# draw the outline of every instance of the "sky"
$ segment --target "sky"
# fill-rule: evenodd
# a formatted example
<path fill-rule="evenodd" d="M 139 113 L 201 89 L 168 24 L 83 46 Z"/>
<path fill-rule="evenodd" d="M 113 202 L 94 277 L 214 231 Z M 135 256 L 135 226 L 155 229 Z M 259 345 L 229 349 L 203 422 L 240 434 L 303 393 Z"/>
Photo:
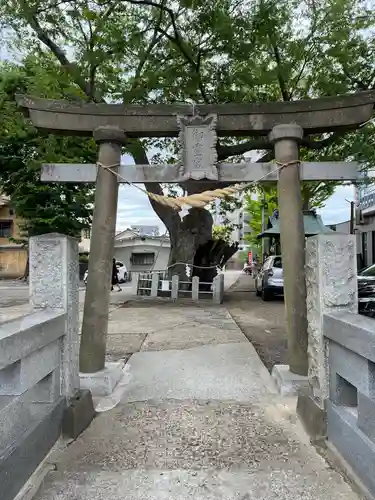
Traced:
<path fill-rule="evenodd" d="M 151 207 L 146 195 L 133 187 L 121 185 L 119 195 L 117 219 L 117 231 L 123 230 L 133 225 L 158 225 L 162 234 L 165 230 L 164 226 Z M 354 186 L 340 186 L 332 196 L 327 200 L 326 205 L 323 209 L 319 210 L 325 224 L 336 224 L 340 222 L 348 221 L 350 217 L 350 204 L 345 200 L 354 201 Z"/>
<path fill-rule="evenodd" d="M 117 231 L 121 231 L 133 225 L 152 225 L 159 226 L 161 234 L 165 232 L 165 228 L 163 224 L 152 209 L 146 195 L 132 186 L 120 185 L 118 206 L 117 223 Z M 349 220 L 350 216 L 350 201 L 354 201 L 354 188 L 351 184 L 350 186 L 339 186 L 331 197 L 327 200 L 324 208 L 319 211 L 325 224 L 335 224 Z M 131 157 L 125 156 L 121 159 L 123 164 L 131 165 L 134 163 Z"/>

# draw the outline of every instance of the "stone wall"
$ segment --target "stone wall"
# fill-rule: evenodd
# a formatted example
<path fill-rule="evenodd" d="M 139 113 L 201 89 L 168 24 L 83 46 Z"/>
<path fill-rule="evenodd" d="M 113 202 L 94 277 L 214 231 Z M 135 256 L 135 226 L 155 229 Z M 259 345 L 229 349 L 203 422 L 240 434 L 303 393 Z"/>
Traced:
<path fill-rule="evenodd" d="M 30 303 L 34 310 L 31 314 L 1 324 L 0 349 L 0 449 L 0 479 L 2 500 L 12 500 L 51 449 L 61 433 L 63 415 L 69 400 L 79 388 L 78 367 L 78 329 L 79 325 L 78 292 L 78 241 L 57 234 L 36 237 L 30 239 Z"/>

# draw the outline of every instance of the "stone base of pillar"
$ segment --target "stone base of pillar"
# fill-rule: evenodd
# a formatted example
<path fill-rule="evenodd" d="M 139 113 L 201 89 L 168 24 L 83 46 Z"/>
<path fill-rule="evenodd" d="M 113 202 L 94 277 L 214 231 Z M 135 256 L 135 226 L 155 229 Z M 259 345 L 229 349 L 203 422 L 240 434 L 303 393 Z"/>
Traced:
<path fill-rule="evenodd" d="M 315 399 L 306 391 L 301 391 L 298 397 L 297 408 L 297 413 L 306 431 L 315 445 L 325 441 L 327 433 L 327 422 L 326 411 L 320 407 Z"/>
<path fill-rule="evenodd" d="M 292 373 L 289 369 L 289 365 L 275 365 L 272 370 L 272 377 L 276 384 L 279 393 L 284 396 L 298 396 L 301 391 L 308 388 L 308 376 L 302 376 Z"/>
<path fill-rule="evenodd" d="M 100 397 L 107 396 L 113 393 L 114 388 L 123 376 L 123 369 L 125 365 L 125 361 L 121 361 L 117 362 L 107 362 L 104 369 L 94 373 L 84 373 L 80 372 L 80 388 L 90 390 L 93 397 Z"/>
<path fill-rule="evenodd" d="M 95 416 L 95 412 L 91 392 L 87 390 L 79 390 L 76 395 L 69 400 L 69 406 L 64 410 L 62 429 L 63 436 L 75 439 L 88 427 Z"/>

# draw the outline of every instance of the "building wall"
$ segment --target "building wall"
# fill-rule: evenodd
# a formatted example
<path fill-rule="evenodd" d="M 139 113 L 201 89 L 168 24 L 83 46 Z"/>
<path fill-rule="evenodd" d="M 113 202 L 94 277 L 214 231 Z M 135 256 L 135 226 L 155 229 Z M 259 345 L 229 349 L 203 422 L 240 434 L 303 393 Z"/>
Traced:
<path fill-rule="evenodd" d="M 23 276 L 26 267 L 27 259 L 27 251 L 19 245 L 16 244 L 10 241 L 8 237 L 0 237 L 0 278 L 17 278 Z M 0 206 L 0 221 L 8 222 L 9 220 L 12 224 L 12 228 L 11 237 L 16 239 L 20 238 L 20 224 L 21 220 L 16 217 L 11 206 L 8 203 Z"/>
<path fill-rule="evenodd" d="M 0 246 L 0 279 L 14 279 L 23 276 L 26 268 L 27 260 L 27 251 L 21 247 L 11 247 L 7 248 L 4 246 Z"/>
<path fill-rule="evenodd" d="M 12 208 L 7 204 L 0 207 L 0 221 L 12 221 L 12 238 L 20 238 L 20 228 L 19 226 L 22 221 L 16 217 L 14 212 Z M 15 245 L 11 243 L 7 237 L 0 237 L 0 245 Z"/>
<path fill-rule="evenodd" d="M 375 218 L 372 214 L 372 216 L 364 217 L 364 225 L 356 225 L 357 241 L 357 252 L 362 254 L 363 260 L 363 267 L 368 266 L 375 263 Z"/>
<path fill-rule="evenodd" d="M 375 187 L 374 183 L 369 185 L 363 185 L 356 189 L 355 196 L 355 200 L 358 208 L 361 210 L 363 223 L 356 225 L 357 241 L 357 253 L 361 253 L 363 266 L 367 266 L 375 263 Z M 366 175 L 370 178 L 375 178 L 375 171 L 369 171 Z"/>
<path fill-rule="evenodd" d="M 227 215 L 230 222 L 235 225 L 231 235 L 231 240 L 233 243 L 238 242 L 239 246 L 239 250 L 245 250 L 249 245 L 245 238 L 251 231 L 250 224 L 249 226 L 250 217 L 246 210 L 246 206 L 244 197 L 243 193 L 239 193 L 238 197 L 242 204 L 240 208 L 235 210 Z"/>
<path fill-rule="evenodd" d="M 169 242 L 162 245 L 159 241 L 154 243 L 149 243 L 136 240 L 130 240 L 126 242 L 115 243 L 114 255 L 117 260 L 123 262 L 128 271 L 135 272 L 147 271 L 152 269 L 155 270 L 166 270 L 168 265 L 170 250 Z M 132 253 L 142 254 L 143 253 L 154 253 L 156 260 L 154 264 L 136 265 L 131 262 L 131 257 Z"/>
<path fill-rule="evenodd" d="M 338 233 L 346 234 L 350 234 L 350 221 L 347 221 L 336 224 L 333 224 L 329 225 L 329 227 Z"/>

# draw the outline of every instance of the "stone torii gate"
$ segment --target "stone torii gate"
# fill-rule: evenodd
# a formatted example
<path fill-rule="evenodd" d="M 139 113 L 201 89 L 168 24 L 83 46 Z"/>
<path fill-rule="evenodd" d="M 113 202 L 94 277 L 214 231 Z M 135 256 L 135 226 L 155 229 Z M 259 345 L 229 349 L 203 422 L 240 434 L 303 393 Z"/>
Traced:
<path fill-rule="evenodd" d="M 356 180 L 358 176 L 358 164 L 337 162 L 319 163 L 298 163 L 300 142 L 306 137 L 319 133 L 352 130 L 372 118 L 375 92 L 362 92 L 357 94 L 304 101 L 243 104 L 195 105 L 195 114 L 190 105 L 150 105 L 146 106 L 109 104 L 75 103 L 18 96 L 18 102 L 38 129 L 59 134 L 93 136 L 99 146 L 98 165 L 109 166 L 123 178 L 132 183 L 155 182 L 170 183 L 203 182 L 210 188 L 210 182 L 227 184 L 256 181 L 268 174 L 264 181 L 277 181 L 281 228 L 281 239 L 284 273 L 290 372 L 299 375 L 307 375 L 308 365 L 307 346 L 306 291 L 304 266 L 305 260 L 305 244 L 300 187 L 300 180 Z M 95 200 L 88 279 L 81 339 L 80 366 L 81 372 L 92 373 L 104 369 L 108 318 L 110 284 L 109 280 L 114 243 L 119 178 L 107 169 L 92 165 L 51 164 L 42 166 L 42 180 L 54 182 L 96 182 Z M 120 166 L 121 148 L 127 137 L 171 137 L 179 135 L 183 147 L 181 161 L 178 165 L 144 165 Z M 272 164 L 246 162 L 238 164 L 217 163 L 216 146 L 217 136 L 251 136 L 268 135 L 275 148 L 275 158 L 280 164 L 293 163 L 275 173 Z"/>

